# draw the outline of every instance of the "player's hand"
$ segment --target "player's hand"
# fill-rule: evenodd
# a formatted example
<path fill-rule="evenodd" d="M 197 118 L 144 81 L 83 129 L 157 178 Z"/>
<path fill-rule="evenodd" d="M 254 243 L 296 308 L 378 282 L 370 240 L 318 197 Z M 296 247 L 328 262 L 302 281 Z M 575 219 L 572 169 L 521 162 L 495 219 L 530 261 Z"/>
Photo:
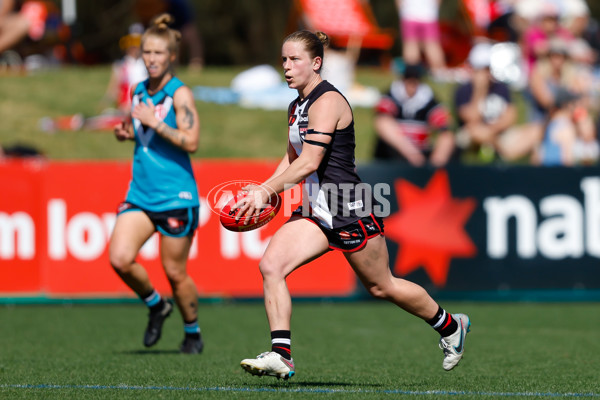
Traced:
<path fill-rule="evenodd" d="M 122 141 L 133 139 L 133 133 L 131 127 L 131 123 L 128 121 L 124 121 L 114 127 L 114 133 L 117 139 L 117 140 Z"/>
<path fill-rule="evenodd" d="M 236 217 L 236 221 L 238 221 L 245 216 L 244 225 L 247 225 L 254 217 L 254 222 L 257 222 L 261 211 L 265 206 L 268 200 L 268 192 L 262 187 L 255 185 L 249 185 L 241 189 L 246 193 L 232 208 L 233 209 L 239 208 L 240 210 Z"/>
<path fill-rule="evenodd" d="M 132 117 L 138 119 L 143 125 L 151 127 L 156 127 L 158 121 L 155 115 L 155 107 L 151 99 L 148 99 L 148 104 L 141 102 L 135 106 L 132 112 Z"/>

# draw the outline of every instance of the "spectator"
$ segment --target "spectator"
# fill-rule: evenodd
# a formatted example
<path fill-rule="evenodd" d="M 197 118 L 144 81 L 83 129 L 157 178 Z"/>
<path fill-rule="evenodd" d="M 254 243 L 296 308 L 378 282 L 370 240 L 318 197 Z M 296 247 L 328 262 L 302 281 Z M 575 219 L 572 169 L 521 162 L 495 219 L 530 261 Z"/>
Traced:
<path fill-rule="evenodd" d="M 468 57 L 468 62 L 473 70 L 470 81 L 459 86 L 455 93 L 455 105 L 459 121 L 460 130 L 457 138 L 460 148 L 472 148 L 479 152 L 482 161 L 491 161 L 499 151 L 499 137 L 516 123 L 517 115 L 517 110 L 512 100 L 509 88 L 506 84 L 494 80 L 490 72 L 491 52 L 491 45 L 487 43 L 479 43 L 472 48 Z"/>
<path fill-rule="evenodd" d="M 0 0 L 0 53 L 1 53 L 12 48 L 27 36 L 31 25 L 29 19 L 22 13 L 18 12 L 15 0 Z"/>
<path fill-rule="evenodd" d="M 146 79 L 147 75 L 146 68 L 142 59 L 140 45 L 143 28 L 140 24 L 134 24 L 129 29 L 129 33 L 120 39 L 119 46 L 124 53 L 124 57 L 113 64 L 112 74 L 102 103 L 112 106 L 114 105 L 125 115 L 130 112 L 131 104 L 131 88 L 136 84 Z"/>
<path fill-rule="evenodd" d="M 403 57 L 406 64 L 417 64 L 421 62 L 421 50 L 424 53 L 426 62 L 431 69 L 434 76 L 443 75 L 446 67 L 445 59 L 441 44 L 440 32 L 438 19 L 440 0 L 396 0 L 397 8 L 399 13 L 402 43 Z"/>
<path fill-rule="evenodd" d="M 542 141 L 534 154 L 533 163 L 545 166 L 569 166 L 594 163 L 598 160 L 599 149 L 593 124 L 587 113 L 586 109 L 578 103 L 581 96 L 563 87 L 556 89 L 553 103 L 550 109 L 545 127 Z"/>
<path fill-rule="evenodd" d="M 524 33 L 523 42 L 524 54 L 527 65 L 528 71 L 531 72 L 536 61 L 543 58 L 548 55 L 550 40 L 554 38 L 561 38 L 568 41 L 573 39 L 572 33 L 560 24 L 560 12 L 557 4 L 549 0 L 545 0 L 540 5 L 536 20 Z"/>
<path fill-rule="evenodd" d="M 394 80 L 388 92 L 379 102 L 376 107 L 375 128 L 377 135 L 377 141 L 374 158 L 400 160 L 414 166 L 422 166 L 428 163 L 437 167 L 445 165 L 450 161 L 455 153 L 455 146 L 454 135 L 449 129 L 450 118 L 449 113 L 444 106 L 437 101 L 431 88 L 421 81 L 423 71 L 420 65 L 406 65 L 402 79 Z"/>
<path fill-rule="evenodd" d="M 589 7 L 584 0 L 561 0 L 562 17 L 561 23 L 573 36 L 575 40 L 570 47 L 571 49 L 571 55 L 575 60 L 592 66 L 598 60 L 598 42 L 593 39 L 598 37 L 597 29 L 597 23 L 592 24 Z"/>
<path fill-rule="evenodd" d="M 569 56 L 569 43 L 562 39 L 555 38 L 549 41 L 548 50 L 548 55 L 536 63 L 530 77 L 529 85 L 531 104 L 530 103 L 529 121 L 536 123 L 540 123 L 545 120 L 546 114 L 555 103 L 555 93 L 558 88 L 567 88 L 572 91 L 581 95 L 588 90 L 588 87 L 591 77 L 587 70 L 582 66 L 573 61 Z"/>
<path fill-rule="evenodd" d="M 202 68 L 204 64 L 203 46 L 200 32 L 197 28 L 195 20 L 195 12 L 189 0 L 135 0 L 134 10 L 144 27 L 148 27 L 155 16 L 163 13 L 167 13 L 174 17 L 174 21 L 171 28 L 181 32 L 182 38 L 182 43 L 188 53 L 183 55 L 188 61 L 188 66 L 196 68 Z"/>
<path fill-rule="evenodd" d="M 562 18 L 562 25 L 568 29 L 574 37 L 582 37 L 590 21 L 590 10 L 585 0 L 561 0 Z"/>

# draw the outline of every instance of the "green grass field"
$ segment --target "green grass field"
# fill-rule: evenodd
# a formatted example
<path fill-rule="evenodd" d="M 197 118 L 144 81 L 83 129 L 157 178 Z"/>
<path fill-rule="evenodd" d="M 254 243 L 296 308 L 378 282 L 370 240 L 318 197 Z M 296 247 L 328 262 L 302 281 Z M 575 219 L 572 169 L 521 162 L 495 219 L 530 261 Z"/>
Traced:
<path fill-rule="evenodd" d="M 201 304 L 200 320 L 206 345 L 204 353 L 198 356 L 182 355 L 176 352 L 183 335 L 180 317 L 176 313 L 166 322 L 161 341 L 149 351 L 141 345 L 147 310 L 142 305 L 1 306 L 0 311 L 0 399 L 72 399 L 223 398 L 246 399 L 497 399 L 600 398 L 600 343 L 598 334 L 600 309 L 598 304 L 558 304 L 460 303 L 444 304 L 449 310 L 469 313 L 472 320 L 472 332 L 467 336 L 465 357 L 454 371 L 446 372 L 441 369 L 442 354 L 437 345 L 438 336 L 423 322 L 385 303 L 371 302 L 327 303 L 298 302 L 294 309 L 292 344 L 298 374 L 288 381 L 250 376 L 239 367 L 240 360 L 267 350 L 270 344 L 264 311 L 261 303 Z"/>

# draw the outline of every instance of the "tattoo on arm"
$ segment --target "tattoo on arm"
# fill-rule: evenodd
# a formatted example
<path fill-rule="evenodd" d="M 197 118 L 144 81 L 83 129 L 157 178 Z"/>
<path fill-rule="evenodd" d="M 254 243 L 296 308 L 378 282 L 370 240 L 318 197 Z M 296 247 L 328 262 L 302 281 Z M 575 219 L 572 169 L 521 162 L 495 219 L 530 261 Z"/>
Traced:
<path fill-rule="evenodd" d="M 178 140 L 181 146 L 185 146 L 185 136 L 175 129 L 174 129 L 167 125 L 163 122 L 161 122 L 155 131 L 160 135 L 170 140 L 175 144 Z"/>
<path fill-rule="evenodd" d="M 185 105 L 184 103 L 183 108 L 185 115 L 183 121 L 187 124 L 186 129 L 191 129 L 194 125 L 194 117 L 193 113 L 186 103 Z"/>

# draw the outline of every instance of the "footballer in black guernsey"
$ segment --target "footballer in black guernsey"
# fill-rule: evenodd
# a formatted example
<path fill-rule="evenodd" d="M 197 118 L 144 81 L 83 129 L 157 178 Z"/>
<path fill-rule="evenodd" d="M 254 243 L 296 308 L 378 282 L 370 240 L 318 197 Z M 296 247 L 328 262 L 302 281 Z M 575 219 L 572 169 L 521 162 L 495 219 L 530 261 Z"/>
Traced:
<path fill-rule="evenodd" d="M 331 132 L 309 132 L 309 107 L 323 94 L 330 91 L 340 92 L 327 81 L 321 81 L 302 102 L 299 97 L 289 104 L 288 116 L 289 141 L 298 156 L 301 154 L 303 144 L 307 133 L 318 133 L 331 135 L 333 140 L 327 145 L 322 143 L 308 141 L 309 143 L 325 147 L 326 153 L 318 169 L 304 180 L 303 185 L 304 195 L 308 196 L 310 206 L 311 216 L 318 220 L 326 228 L 333 229 L 353 223 L 372 213 L 374 202 L 372 194 L 369 186 L 362 183 L 357 174 L 354 155 L 355 141 L 354 120 L 345 128 Z"/>

